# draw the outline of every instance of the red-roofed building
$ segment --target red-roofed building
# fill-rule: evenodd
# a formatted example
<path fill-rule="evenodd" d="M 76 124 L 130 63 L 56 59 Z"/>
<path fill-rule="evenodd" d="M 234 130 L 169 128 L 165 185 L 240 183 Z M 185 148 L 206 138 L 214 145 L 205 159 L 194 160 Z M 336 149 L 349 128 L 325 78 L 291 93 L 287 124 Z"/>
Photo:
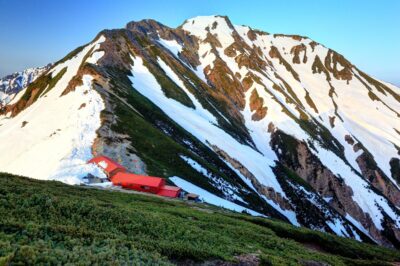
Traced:
<path fill-rule="evenodd" d="M 127 169 L 106 156 L 99 156 L 90 160 L 88 163 L 93 163 L 97 165 L 104 170 L 108 177 L 115 186 L 120 186 L 126 189 L 130 189 L 138 191 L 146 192 L 166 197 L 173 197 L 171 198 L 179 197 L 182 190 L 178 187 L 172 186 L 167 186 L 163 178 L 148 176 L 139 175 L 127 172 Z"/>
<path fill-rule="evenodd" d="M 165 180 L 161 178 L 155 177 L 138 175 L 130 173 L 120 172 L 116 174 L 111 178 L 113 185 L 121 186 L 124 188 L 156 194 L 160 191 L 161 187 L 165 186 Z"/>
<path fill-rule="evenodd" d="M 181 188 L 173 186 L 168 186 L 166 185 L 162 187 L 161 188 L 157 194 L 161 196 L 170 197 L 174 198 L 179 197 L 180 194 L 182 190 L 181 189 Z"/>
<path fill-rule="evenodd" d="M 99 166 L 106 174 L 109 178 L 111 178 L 116 174 L 120 172 L 126 172 L 126 168 L 119 164 L 114 161 L 108 157 L 104 156 L 99 156 L 90 160 L 89 163 L 93 163 Z"/>

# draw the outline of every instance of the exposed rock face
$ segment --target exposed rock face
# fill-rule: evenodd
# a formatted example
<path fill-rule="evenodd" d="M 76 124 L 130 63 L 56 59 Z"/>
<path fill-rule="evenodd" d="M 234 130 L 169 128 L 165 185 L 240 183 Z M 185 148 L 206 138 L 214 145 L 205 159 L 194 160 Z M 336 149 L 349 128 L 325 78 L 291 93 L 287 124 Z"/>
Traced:
<path fill-rule="evenodd" d="M 388 245 L 391 241 L 381 235 L 378 229 L 373 223 L 369 214 L 365 213 L 356 202 L 352 200 L 354 194 L 351 187 L 345 185 L 340 176 L 336 176 L 320 162 L 318 158 L 311 153 L 306 143 L 298 141 L 278 130 L 272 135 L 271 144 L 276 150 L 280 149 L 282 151 L 277 153 L 279 157 L 279 161 L 289 168 L 294 170 L 296 174 L 309 184 L 316 191 L 324 198 L 329 198 L 329 205 L 342 215 L 349 215 L 356 218 L 368 231 L 371 236 L 382 243 Z M 398 229 L 395 234 L 398 234 Z M 291 139 L 289 143 L 288 139 Z"/>
<path fill-rule="evenodd" d="M 266 116 L 267 112 L 267 107 L 264 107 L 263 104 L 263 98 L 259 97 L 259 96 L 256 90 L 253 90 L 253 91 L 250 98 L 250 110 L 256 112 L 252 115 L 252 119 L 258 121 L 262 119 Z"/>
<path fill-rule="evenodd" d="M 304 44 L 300 44 L 300 45 L 293 46 L 290 52 L 292 54 L 294 54 L 293 61 L 293 63 L 298 64 L 302 61 L 302 63 L 307 63 L 307 57 L 306 53 L 307 49 L 305 45 Z M 300 53 L 303 52 L 303 56 L 301 61 L 300 59 Z"/>
<path fill-rule="evenodd" d="M 136 155 L 136 151 L 131 145 L 129 138 L 129 135 L 125 135 L 117 133 L 112 130 L 113 125 L 117 124 L 117 117 L 114 112 L 110 93 L 110 85 L 107 83 L 103 83 L 100 87 L 98 84 L 98 91 L 101 92 L 105 101 L 106 109 L 102 115 L 102 126 L 97 130 L 98 136 L 93 145 L 93 155 L 97 156 L 101 155 L 105 155 L 111 158 L 127 168 L 131 172 L 138 174 L 145 175 L 147 174 L 147 169 L 145 163 Z"/>
<path fill-rule="evenodd" d="M 94 47 L 94 42 L 79 48 L 55 64 L 25 89 L 23 96 L 7 105 L 0 116 L 0 135 L 8 137 L 11 131 L 6 131 L 1 125 L 13 120 L 19 129 L 24 121 L 29 121 L 22 129 L 27 130 L 34 122 L 20 118 L 23 110 L 33 111 L 55 86 L 63 89 L 59 96 L 65 99 L 75 95 L 87 76 L 91 76 L 93 89 L 101 95 L 105 106 L 101 114 L 101 122 L 91 153 L 108 155 L 134 172 L 165 177 L 178 177 L 221 198 L 259 213 L 318 230 L 393 247 L 399 246 L 400 228 L 399 206 L 400 154 L 399 124 L 400 96 L 396 87 L 374 79 L 359 70 L 341 55 L 306 37 L 296 35 L 270 34 L 244 26 L 233 25 L 227 17 L 213 16 L 189 19 L 178 28 L 171 28 L 153 20 L 130 22 L 124 29 L 104 30 L 97 35 L 94 41 L 103 40 Z M 64 76 L 72 66 L 68 64 L 78 53 L 82 58 L 74 75 Z M 63 105 L 51 111 L 53 116 L 72 111 Z M 74 107 L 73 111 L 85 112 L 94 104 L 88 103 Z M 0 172 L 2 164 L 19 160 L 0 155 Z M 51 75 L 56 68 L 58 75 Z"/>
<path fill-rule="evenodd" d="M 362 175 L 368 179 L 371 184 L 391 201 L 395 206 L 400 207 L 400 196 L 398 192 L 398 188 L 389 179 L 377 166 L 373 159 L 372 155 L 365 151 L 364 151 L 356 160 L 361 170 Z"/>
<path fill-rule="evenodd" d="M 233 158 L 232 158 L 225 152 L 214 145 L 212 147 L 214 151 L 232 165 L 234 169 L 238 170 L 243 176 L 250 180 L 251 184 L 255 187 L 258 193 L 265 196 L 274 202 L 278 205 L 284 210 L 292 210 L 292 206 L 290 204 L 287 199 L 283 198 L 281 194 L 277 192 L 271 187 L 267 187 L 261 184 L 253 174 L 244 166 L 240 162 Z"/>
<path fill-rule="evenodd" d="M 279 60 L 279 63 L 285 66 L 286 70 L 292 74 L 295 79 L 299 81 L 299 77 L 297 73 L 296 73 L 292 67 L 282 56 L 279 51 L 275 46 L 271 46 L 271 51 L 270 49 L 269 55 L 271 58 L 275 58 Z"/>
<path fill-rule="evenodd" d="M 390 161 L 390 162 L 392 177 L 396 180 L 397 184 L 400 184 L 400 159 L 396 158 L 392 158 Z"/>
<path fill-rule="evenodd" d="M 341 55 L 331 50 L 329 50 L 327 55 L 325 59 L 325 65 L 326 69 L 331 72 L 336 79 L 347 80 L 347 81 L 351 80 L 353 75 L 351 70 L 352 66 L 352 64 L 348 61 Z"/>

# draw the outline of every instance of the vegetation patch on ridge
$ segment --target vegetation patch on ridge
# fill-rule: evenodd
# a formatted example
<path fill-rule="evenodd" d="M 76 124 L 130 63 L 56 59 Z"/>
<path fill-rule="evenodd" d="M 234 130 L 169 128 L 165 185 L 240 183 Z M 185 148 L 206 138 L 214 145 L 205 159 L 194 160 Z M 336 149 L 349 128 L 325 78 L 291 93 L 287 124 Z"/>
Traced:
<path fill-rule="evenodd" d="M 229 212 L 204 204 L 189 204 L 184 202 L 139 194 L 131 194 L 70 186 L 58 182 L 33 180 L 7 174 L 0 174 L 0 214 L 3 218 L 0 222 L 0 264 L 101 264 L 112 262 L 119 264 L 162 265 L 199 262 L 208 262 L 212 265 L 225 261 L 237 263 L 239 255 L 254 254 L 258 257 L 260 265 L 294 265 L 321 262 L 333 265 L 387 265 L 391 262 L 400 260 L 399 253 L 376 246 L 359 243 L 351 240 L 296 227 L 277 221 Z M 324 251 L 310 250 L 305 243 L 314 243 Z"/>

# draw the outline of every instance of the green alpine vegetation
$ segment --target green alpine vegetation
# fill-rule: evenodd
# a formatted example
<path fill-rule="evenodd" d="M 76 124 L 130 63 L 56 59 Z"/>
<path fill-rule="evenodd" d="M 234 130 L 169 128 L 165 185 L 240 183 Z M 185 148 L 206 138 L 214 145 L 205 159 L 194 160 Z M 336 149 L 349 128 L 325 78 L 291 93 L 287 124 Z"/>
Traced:
<path fill-rule="evenodd" d="M 276 220 L 235 213 L 205 204 L 172 200 L 143 194 L 118 192 L 85 187 L 69 186 L 58 182 L 34 180 L 8 174 L 0 174 L 0 265 L 74 264 L 83 265 L 98 264 L 149 265 L 194 264 L 200 263 L 232 265 L 245 261 L 249 262 L 253 265 L 323 265 L 316 262 L 326 263 L 330 265 L 389 265 L 400 260 L 400 252 L 302 228 L 298 228 Z"/>

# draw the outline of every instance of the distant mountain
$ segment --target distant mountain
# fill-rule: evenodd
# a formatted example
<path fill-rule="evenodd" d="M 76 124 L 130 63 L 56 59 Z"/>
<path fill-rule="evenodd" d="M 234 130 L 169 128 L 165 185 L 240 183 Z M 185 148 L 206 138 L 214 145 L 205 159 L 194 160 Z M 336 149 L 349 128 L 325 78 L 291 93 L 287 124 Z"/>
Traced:
<path fill-rule="evenodd" d="M 370 76 L 360 70 L 340 54 L 306 37 L 294 35 L 271 34 L 244 26 L 233 25 L 227 17 L 209 16 L 190 19 L 178 28 L 171 28 L 152 20 L 128 23 L 125 29 L 101 31 L 92 42 L 77 49 L 55 64 L 22 91 L 22 97 L 6 105 L 0 117 L 0 171 L 42 179 L 55 179 L 71 184 L 84 183 L 86 174 L 103 175 L 97 167 L 85 164 L 94 155 L 107 155 L 137 173 L 161 176 L 189 191 L 198 192 L 207 202 L 235 209 L 240 208 L 314 229 L 364 241 L 371 241 L 387 246 L 400 247 L 400 89 Z"/>
<path fill-rule="evenodd" d="M 20 72 L 16 72 L 10 75 L 8 75 L 0 79 L 0 106 L 8 104 L 20 91 L 25 88 L 39 76 L 51 67 L 48 64 L 47 66 L 35 68 L 30 68 Z"/>

